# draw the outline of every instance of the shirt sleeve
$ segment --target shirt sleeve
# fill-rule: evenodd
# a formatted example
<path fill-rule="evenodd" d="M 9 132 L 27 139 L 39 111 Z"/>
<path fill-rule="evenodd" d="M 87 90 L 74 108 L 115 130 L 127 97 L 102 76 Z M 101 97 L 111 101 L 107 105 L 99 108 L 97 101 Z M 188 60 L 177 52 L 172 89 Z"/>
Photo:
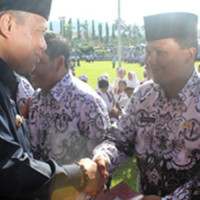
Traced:
<path fill-rule="evenodd" d="M 92 158 L 92 152 L 95 146 L 100 143 L 100 142 L 104 136 L 107 129 L 111 126 L 106 104 L 102 98 L 97 95 L 93 97 L 89 97 L 84 103 L 81 108 L 81 114 L 79 124 L 80 131 L 84 134 L 87 139 L 88 137 L 87 143 L 87 147 L 89 153 L 90 151 L 90 155 Z"/>
<path fill-rule="evenodd" d="M 166 196 L 161 199 L 163 200 L 168 200 L 183 199 L 187 200 L 196 199 L 200 199 L 200 175 L 198 175 L 183 185 L 177 188 L 172 194 L 166 195 Z"/>
<path fill-rule="evenodd" d="M 119 120 L 118 120 L 117 124 L 114 124 L 109 130 L 108 128 L 108 132 L 105 136 L 104 142 L 99 145 L 95 148 L 93 152 L 94 154 L 94 158 L 101 156 L 107 158 L 110 164 L 108 168 L 109 168 L 109 172 L 111 173 L 123 162 L 128 158 L 134 155 L 134 151 L 135 131 L 135 127 L 134 116 L 135 108 L 133 102 L 130 101 L 126 108 L 125 107 L 125 112 L 121 115 Z"/>

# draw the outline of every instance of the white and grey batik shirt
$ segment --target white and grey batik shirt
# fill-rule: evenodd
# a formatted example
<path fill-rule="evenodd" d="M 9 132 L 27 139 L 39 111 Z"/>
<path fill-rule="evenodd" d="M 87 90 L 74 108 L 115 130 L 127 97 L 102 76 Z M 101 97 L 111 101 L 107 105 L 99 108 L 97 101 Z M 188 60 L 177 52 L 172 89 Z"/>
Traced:
<path fill-rule="evenodd" d="M 31 99 L 29 113 L 29 127 L 31 134 L 31 142 L 32 148 L 35 158 L 43 160 L 50 158 L 55 159 L 58 163 L 63 164 L 71 163 L 77 161 L 85 157 L 91 157 L 93 148 L 101 141 L 102 137 L 105 133 L 105 131 L 110 125 L 109 118 L 105 104 L 101 97 L 87 84 L 67 73 L 51 90 L 49 93 L 45 93 L 45 91 L 39 90 L 36 91 Z"/>
<path fill-rule="evenodd" d="M 174 99 L 167 101 L 164 90 L 157 84 L 150 81 L 137 88 L 125 110 L 125 114 L 121 116 L 117 125 L 110 130 L 111 133 L 109 139 L 95 149 L 95 156 L 103 155 L 110 159 L 113 168 L 116 168 L 126 157 L 135 155 L 137 159 L 137 163 L 140 176 L 140 192 L 146 195 L 151 194 L 158 195 L 168 200 L 181 199 L 189 200 L 190 199 L 200 199 L 200 75 L 195 71 L 184 87 Z"/>

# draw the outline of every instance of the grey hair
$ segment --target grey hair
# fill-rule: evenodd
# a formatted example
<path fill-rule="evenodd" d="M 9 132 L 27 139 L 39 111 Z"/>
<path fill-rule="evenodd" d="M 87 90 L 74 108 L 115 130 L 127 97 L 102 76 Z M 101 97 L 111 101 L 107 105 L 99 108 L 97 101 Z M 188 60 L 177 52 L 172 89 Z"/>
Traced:
<path fill-rule="evenodd" d="M 0 13 L 0 17 L 6 13 L 8 13 L 13 16 L 17 23 L 22 24 L 23 24 L 30 13 L 22 11 L 14 10 L 7 10 L 5 11 L 1 11 Z"/>

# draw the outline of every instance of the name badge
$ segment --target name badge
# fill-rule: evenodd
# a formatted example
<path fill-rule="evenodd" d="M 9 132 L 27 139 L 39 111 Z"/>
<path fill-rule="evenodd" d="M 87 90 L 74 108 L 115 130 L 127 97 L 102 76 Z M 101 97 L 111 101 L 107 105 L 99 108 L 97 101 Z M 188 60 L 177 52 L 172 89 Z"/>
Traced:
<path fill-rule="evenodd" d="M 156 122 L 155 121 L 155 118 L 149 117 L 141 117 L 141 122 L 152 123 Z"/>

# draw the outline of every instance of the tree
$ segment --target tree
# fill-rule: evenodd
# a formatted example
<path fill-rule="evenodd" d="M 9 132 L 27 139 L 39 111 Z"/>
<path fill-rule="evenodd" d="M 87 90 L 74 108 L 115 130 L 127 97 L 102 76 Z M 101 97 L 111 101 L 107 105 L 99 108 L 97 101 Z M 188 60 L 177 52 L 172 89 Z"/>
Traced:
<path fill-rule="evenodd" d="M 84 37 L 87 42 L 89 38 L 88 29 L 88 23 L 86 19 L 85 22 L 85 23 L 81 25 L 83 29 Z"/>
<path fill-rule="evenodd" d="M 95 31 L 95 24 L 93 19 L 92 22 L 92 40 L 95 40 L 96 36 Z"/>
<path fill-rule="evenodd" d="M 77 38 L 80 39 L 81 39 L 81 35 L 80 26 L 80 22 L 78 18 L 77 20 Z"/>
<path fill-rule="evenodd" d="M 106 40 L 105 40 L 107 44 L 109 41 L 109 27 L 107 21 L 106 23 Z"/>
<path fill-rule="evenodd" d="M 49 27 L 50 31 L 53 31 L 53 25 L 51 20 L 50 22 L 50 29 Z"/>
<path fill-rule="evenodd" d="M 72 40 L 72 33 L 73 35 L 72 28 L 73 30 L 72 24 L 72 20 L 71 17 L 68 21 L 68 23 L 66 27 L 67 31 L 66 32 L 66 36 L 69 42 Z"/>
<path fill-rule="evenodd" d="M 65 33 L 65 18 L 66 17 L 62 16 L 58 18 L 60 19 L 60 33 L 63 37 L 65 35 L 64 31 Z"/>
<path fill-rule="evenodd" d="M 115 25 L 114 23 L 112 26 L 112 38 L 113 40 L 116 36 L 115 35 L 115 28 L 116 30 Z"/>
<path fill-rule="evenodd" d="M 98 28 L 98 32 L 99 42 L 103 42 L 102 31 L 102 23 L 99 23 Z"/>

